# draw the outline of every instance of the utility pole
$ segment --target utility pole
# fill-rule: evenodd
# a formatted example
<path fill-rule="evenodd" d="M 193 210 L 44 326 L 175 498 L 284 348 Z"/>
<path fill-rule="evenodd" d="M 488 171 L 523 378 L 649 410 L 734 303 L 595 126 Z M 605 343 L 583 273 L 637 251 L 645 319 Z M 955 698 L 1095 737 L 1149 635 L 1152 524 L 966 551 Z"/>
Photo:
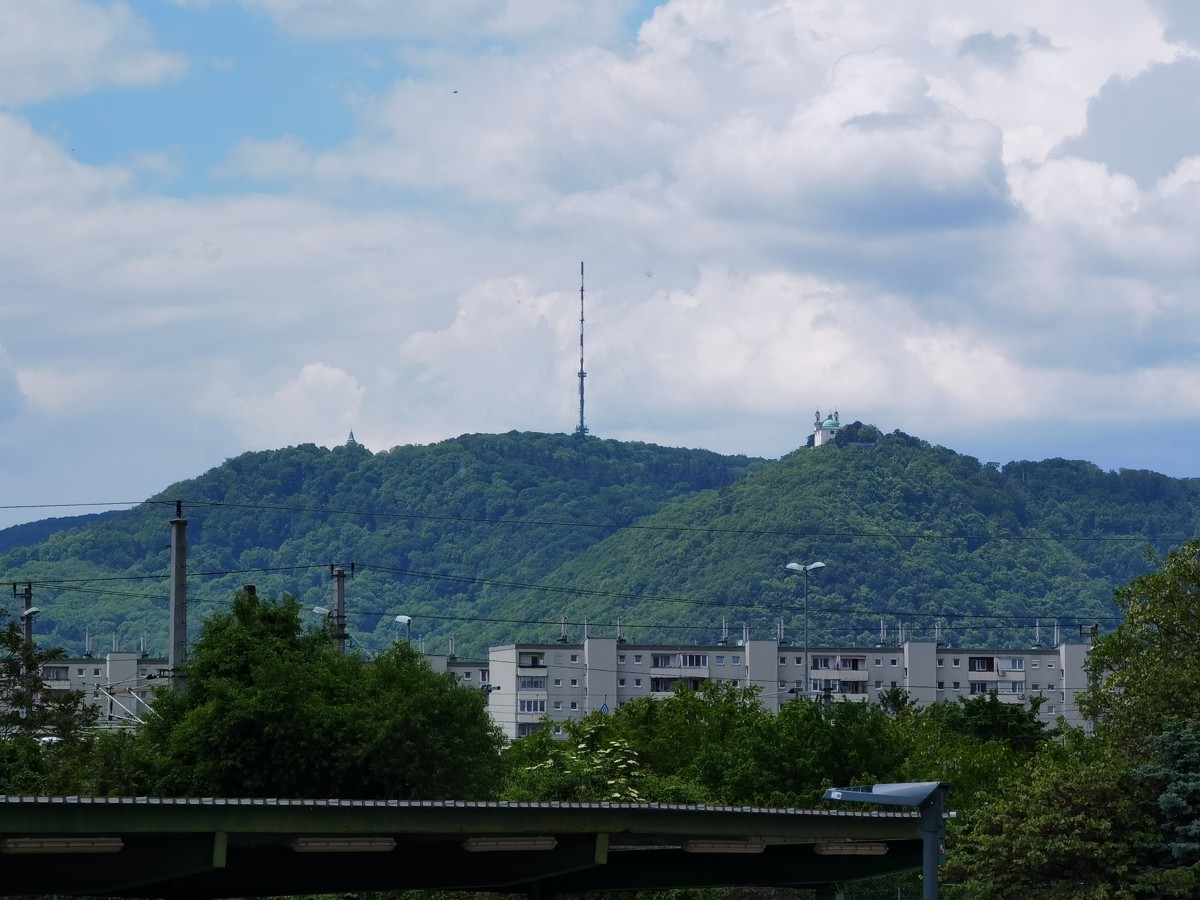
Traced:
<path fill-rule="evenodd" d="M 178 677 L 179 668 L 186 662 L 187 656 L 187 519 L 182 518 L 182 502 L 176 500 L 176 516 L 171 521 L 171 563 L 169 653 L 168 664 L 172 677 Z"/>
<path fill-rule="evenodd" d="M 346 574 L 344 569 L 331 565 L 331 572 L 334 583 L 334 607 L 332 624 L 333 628 L 333 635 L 337 643 L 339 655 L 344 655 L 346 651 L 346 643 L 348 636 L 346 629 L 345 600 L 345 580 Z M 351 566 L 353 572 L 353 562 Z"/>
<path fill-rule="evenodd" d="M 20 616 L 23 628 L 23 639 L 26 644 L 33 644 L 33 620 L 38 611 L 32 604 L 32 586 L 30 582 L 25 582 L 22 589 L 18 594 L 18 584 L 14 583 L 12 586 L 14 597 L 21 596 L 22 604 L 22 612 Z"/>

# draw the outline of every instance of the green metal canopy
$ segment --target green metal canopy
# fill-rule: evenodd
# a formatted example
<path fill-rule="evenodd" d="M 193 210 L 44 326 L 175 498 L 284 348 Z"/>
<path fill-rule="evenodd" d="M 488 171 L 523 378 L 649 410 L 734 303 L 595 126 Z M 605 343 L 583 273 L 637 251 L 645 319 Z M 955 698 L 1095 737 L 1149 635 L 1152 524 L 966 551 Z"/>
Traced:
<path fill-rule="evenodd" d="M 841 883 L 921 868 L 921 822 L 916 812 L 856 812 L 638 804 L 496 803 L 190 798 L 0 798 L 0 894 L 187 898 L 239 897 L 364 891 L 451 890 L 524 893 L 532 898 L 578 892 L 713 886 L 814 887 L 830 893 Z"/>

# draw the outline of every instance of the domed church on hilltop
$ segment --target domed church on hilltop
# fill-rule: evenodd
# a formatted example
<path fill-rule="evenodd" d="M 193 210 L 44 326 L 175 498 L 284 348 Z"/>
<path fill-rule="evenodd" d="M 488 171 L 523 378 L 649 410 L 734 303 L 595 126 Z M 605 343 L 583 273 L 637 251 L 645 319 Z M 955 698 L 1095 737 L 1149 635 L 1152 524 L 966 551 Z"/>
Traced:
<path fill-rule="evenodd" d="M 837 410 L 832 411 L 823 421 L 818 409 L 815 413 L 814 430 L 811 445 L 817 447 L 833 442 L 841 427 Z"/>

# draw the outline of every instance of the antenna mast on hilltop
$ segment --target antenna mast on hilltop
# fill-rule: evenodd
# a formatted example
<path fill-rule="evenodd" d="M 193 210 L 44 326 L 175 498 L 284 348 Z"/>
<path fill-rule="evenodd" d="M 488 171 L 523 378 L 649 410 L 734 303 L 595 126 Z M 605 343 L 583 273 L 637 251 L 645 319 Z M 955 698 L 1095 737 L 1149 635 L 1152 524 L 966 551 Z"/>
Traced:
<path fill-rule="evenodd" d="M 581 275 L 580 298 L 580 366 L 578 374 L 579 384 L 579 423 L 574 433 L 578 437 L 587 436 L 588 430 L 585 424 L 584 413 L 584 402 L 586 373 L 584 369 L 584 264 L 581 260 L 580 269 Z"/>

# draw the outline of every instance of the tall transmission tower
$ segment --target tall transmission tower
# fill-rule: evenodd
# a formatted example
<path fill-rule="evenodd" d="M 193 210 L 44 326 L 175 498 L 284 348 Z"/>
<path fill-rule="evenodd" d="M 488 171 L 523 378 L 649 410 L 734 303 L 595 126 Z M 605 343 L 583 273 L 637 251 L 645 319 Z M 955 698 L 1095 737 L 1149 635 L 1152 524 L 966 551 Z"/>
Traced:
<path fill-rule="evenodd" d="M 580 291 L 580 337 L 579 341 L 580 351 L 580 366 L 578 374 L 579 384 L 579 423 L 573 434 L 578 437 L 587 436 L 588 430 L 585 424 L 584 412 L 585 384 L 586 373 L 584 367 L 584 264 L 581 260 L 580 269 L 581 278 Z"/>

